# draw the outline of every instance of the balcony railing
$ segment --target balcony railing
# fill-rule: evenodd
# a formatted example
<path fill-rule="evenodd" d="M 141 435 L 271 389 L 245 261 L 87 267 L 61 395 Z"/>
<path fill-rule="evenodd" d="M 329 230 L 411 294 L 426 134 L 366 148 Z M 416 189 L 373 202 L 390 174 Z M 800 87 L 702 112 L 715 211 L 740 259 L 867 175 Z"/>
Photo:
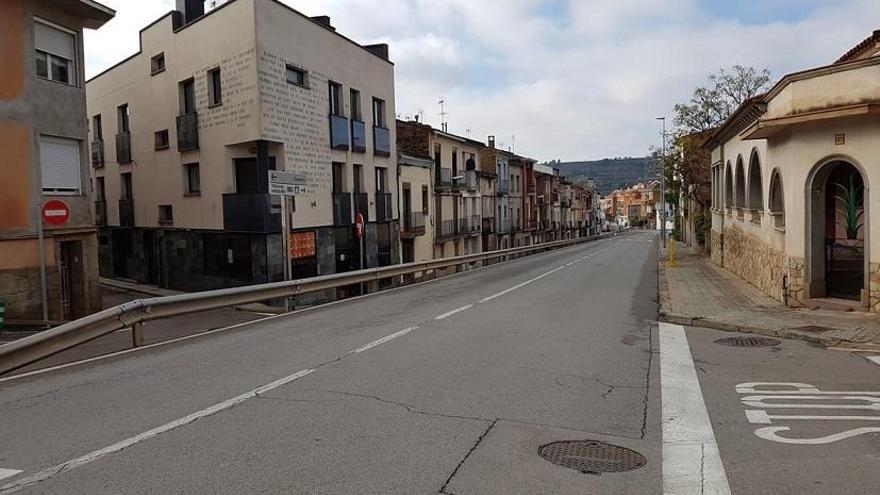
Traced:
<path fill-rule="evenodd" d="M 330 136 L 330 145 L 332 149 L 339 150 L 349 150 L 349 123 L 348 118 L 342 116 L 329 114 Z"/>
<path fill-rule="evenodd" d="M 538 229 L 538 223 L 540 223 L 536 220 L 529 220 L 526 225 L 528 230 L 534 230 Z"/>
<path fill-rule="evenodd" d="M 369 203 L 368 194 L 363 192 L 359 193 L 353 193 L 354 209 L 354 213 L 355 217 L 358 213 L 361 213 L 363 217 L 365 222 L 369 220 Z"/>
<path fill-rule="evenodd" d="M 401 235 L 404 237 L 415 237 L 424 235 L 426 231 L 425 226 L 425 219 L 426 215 L 422 212 L 410 212 L 412 213 L 402 215 L 402 226 Z"/>
<path fill-rule="evenodd" d="M 196 111 L 179 115 L 176 120 L 177 128 L 178 151 L 187 151 L 199 149 L 198 115 Z"/>
<path fill-rule="evenodd" d="M 481 227 L 482 232 L 487 233 L 496 233 L 495 224 L 495 217 L 489 217 L 483 216 L 481 220 L 482 224 L 482 229 Z"/>
<path fill-rule="evenodd" d="M 465 179 L 465 187 L 470 191 L 476 191 L 478 186 L 477 174 L 475 170 L 466 170 L 464 175 Z"/>
<path fill-rule="evenodd" d="M 91 143 L 91 162 L 93 168 L 99 168 L 103 167 L 105 163 L 104 146 L 104 142 L 101 140 L 96 140 Z"/>
<path fill-rule="evenodd" d="M 436 187 L 451 187 L 453 175 L 452 174 L 452 170 L 448 168 L 440 168 L 436 170 L 435 179 Z"/>
<path fill-rule="evenodd" d="M 385 222 L 393 220 L 393 208 L 392 195 L 389 193 L 380 193 L 376 192 L 376 216 L 378 222 Z"/>
<path fill-rule="evenodd" d="M 472 215 L 469 220 L 468 225 L 468 232 L 472 234 L 480 232 L 482 227 L 482 218 L 478 215 Z"/>
<path fill-rule="evenodd" d="M 332 193 L 333 209 L 333 219 L 334 225 L 340 226 L 352 224 L 352 193 Z"/>
<path fill-rule="evenodd" d="M 510 184 L 508 179 L 504 179 L 498 181 L 496 188 L 496 194 L 508 194 L 510 190 Z"/>
<path fill-rule="evenodd" d="M 352 139 L 351 141 L 352 151 L 362 153 L 366 151 L 366 132 L 365 123 L 357 120 L 351 120 L 351 131 Z"/>
<path fill-rule="evenodd" d="M 438 240 L 443 240 L 451 238 L 457 236 L 457 231 L 458 221 L 453 219 L 454 220 L 444 220 L 437 222 L 435 230 L 435 235 Z"/>
<path fill-rule="evenodd" d="M 273 197 L 266 193 L 247 194 L 243 193 L 223 194 L 223 214 L 224 230 L 238 232 L 257 232 L 264 233 L 281 231 L 281 219 L 280 210 L 273 205 Z"/>
<path fill-rule="evenodd" d="M 509 218 L 505 219 L 500 218 L 496 218 L 496 230 L 498 234 L 506 234 L 510 233 L 511 227 L 510 220 Z"/>
<path fill-rule="evenodd" d="M 116 135 L 116 160 L 118 164 L 126 164 L 132 162 L 131 151 L 131 137 L 130 133 L 122 133 Z"/>
<path fill-rule="evenodd" d="M 122 199 L 118 201 L 119 217 L 119 223 L 120 227 L 134 227 L 135 223 L 134 218 L 134 211 L 133 200 L 129 199 Z"/>
<path fill-rule="evenodd" d="M 536 189 L 536 183 L 533 181 L 527 183 L 527 188 L 526 186 L 527 193 L 535 193 Z"/>
<path fill-rule="evenodd" d="M 380 156 L 390 156 L 391 150 L 390 130 L 385 128 L 374 126 L 373 130 L 374 132 L 374 154 Z"/>
<path fill-rule="evenodd" d="M 98 227 L 107 227 L 107 204 L 105 200 L 99 200 L 95 202 L 95 225 Z"/>

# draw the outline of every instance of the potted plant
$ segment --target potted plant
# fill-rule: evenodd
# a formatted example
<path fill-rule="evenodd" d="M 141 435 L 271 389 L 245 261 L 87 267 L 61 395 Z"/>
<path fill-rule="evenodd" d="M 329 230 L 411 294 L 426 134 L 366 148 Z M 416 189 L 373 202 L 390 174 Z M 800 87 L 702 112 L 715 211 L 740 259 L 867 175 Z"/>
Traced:
<path fill-rule="evenodd" d="M 864 210 L 863 206 L 864 194 L 864 186 L 856 172 L 852 172 L 849 177 L 847 184 L 834 182 L 835 189 L 833 194 L 837 204 L 837 213 L 843 217 L 846 234 L 846 240 L 851 241 L 858 240 L 858 235 L 863 226 L 863 220 Z"/>

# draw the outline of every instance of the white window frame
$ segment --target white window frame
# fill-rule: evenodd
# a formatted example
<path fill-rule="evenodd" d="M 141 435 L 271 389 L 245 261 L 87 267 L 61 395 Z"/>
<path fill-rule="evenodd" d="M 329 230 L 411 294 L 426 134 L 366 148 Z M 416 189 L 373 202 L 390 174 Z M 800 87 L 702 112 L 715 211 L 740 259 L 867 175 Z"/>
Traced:
<path fill-rule="evenodd" d="M 38 150 L 40 155 L 41 187 L 42 194 L 45 196 L 54 196 L 58 195 L 73 196 L 77 196 L 82 195 L 82 150 L 83 144 L 81 140 L 64 137 L 48 135 L 40 135 L 39 140 L 40 146 Z M 44 168 L 42 145 L 43 141 L 65 141 L 71 144 L 75 143 L 77 147 L 76 161 L 77 169 L 75 187 L 67 188 L 51 188 L 47 189 L 44 184 L 45 180 L 43 176 Z"/>
<path fill-rule="evenodd" d="M 36 47 L 36 33 L 33 34 L 35 58 L 37 54 L 44 56 L 48 75 L 44 76 L 37 75 L 35 67 L 34 73 L 38 78 L 79 88 L 78 67 L 79 47 L 78 34 L 74 31 L 44 19 L 38 17 L 34 17 L 34 22 L 42 24 L 47 27 L 69 34 L 73 37 L 73 53 L 74 59 L 70 60 L 65 57 L 52 53 L 41 50 Z M 52 68 L 51 63 L 53 57 L 67 62 L 69 80 L 68 82 L 52 79 Z"/>

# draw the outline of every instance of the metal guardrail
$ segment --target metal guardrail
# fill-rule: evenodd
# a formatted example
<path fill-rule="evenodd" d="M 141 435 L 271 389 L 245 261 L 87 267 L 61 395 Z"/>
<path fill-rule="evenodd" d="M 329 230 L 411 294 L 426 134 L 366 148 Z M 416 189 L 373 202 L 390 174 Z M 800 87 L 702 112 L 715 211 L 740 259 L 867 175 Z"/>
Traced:
<path fill-rule="evenodd" d="M 290 281 L 135 300 L 99 312 L 88 316 L 0 346 L 0 375 L 17 369 L 113 332 L 131 327 L 134 347 L 140 346 L 143 342 L 143 323 L 164 318 L 275 299 L 283 298 L 363 283 L 373 286 L 371 292 L 378 290 L 378 282 L 383 279 L 422 273 L 423 277 L 430 271 L 497 259 L 501 260 L 537 252 L 555 249 L 611 236 L 606 234 L 462 256 L 422 262 L 418 262 Z"/>

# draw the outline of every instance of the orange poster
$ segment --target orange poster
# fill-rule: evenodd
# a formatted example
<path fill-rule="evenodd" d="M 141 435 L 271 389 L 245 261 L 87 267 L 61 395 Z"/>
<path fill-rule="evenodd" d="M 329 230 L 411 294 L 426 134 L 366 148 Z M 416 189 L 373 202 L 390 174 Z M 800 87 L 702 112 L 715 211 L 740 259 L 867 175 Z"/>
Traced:
<path fill-rule="evenodd" d="M 315 232 L 311 231 L 312 232 L 301 232 L 291 233 L 289 237 L 289 253 L 290 259 L 299 259 L 313 257 L 316 255 L 315 236 Z"/>

